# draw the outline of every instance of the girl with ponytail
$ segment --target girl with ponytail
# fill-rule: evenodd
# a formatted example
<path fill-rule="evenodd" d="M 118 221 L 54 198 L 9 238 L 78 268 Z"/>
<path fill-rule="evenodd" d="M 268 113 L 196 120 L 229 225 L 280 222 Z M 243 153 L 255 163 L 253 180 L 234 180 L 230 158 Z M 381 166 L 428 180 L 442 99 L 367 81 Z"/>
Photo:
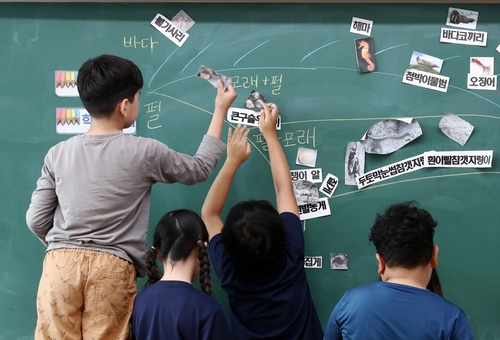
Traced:
<path fill-rule="evenodd" d="M 134 338 L 142 340 L 155 339 L 231 339 L 230 331 L 221 306 L 211 297 L 212 293 L 210 278 L 210 265 L 207 252 L 208 232 L 202 219 L 194 212 L 190 210 L 182 209 L 169 212 L 162 217 L 155 229 L 151 248 L 147 253 L 148 278 L 147 287 L 140 292 L 135 299 L 132 320 L 132 329 Z M 202 291 L 195 288 L 191 285 L 198 276 Z M 160 261 L 163 265 L 163 275 L 159 270 L 158 265 Z"/>

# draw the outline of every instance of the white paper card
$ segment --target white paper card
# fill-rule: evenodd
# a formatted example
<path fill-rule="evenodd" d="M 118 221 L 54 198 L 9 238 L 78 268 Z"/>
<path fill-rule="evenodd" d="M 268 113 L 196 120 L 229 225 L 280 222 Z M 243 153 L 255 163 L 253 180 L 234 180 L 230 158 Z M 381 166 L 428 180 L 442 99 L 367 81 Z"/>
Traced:
<path fill-rule="evenodd" d="M 444 76 L 416 70 L 412 69 L 407 69 L 403 77 L 403 83 L 426 88 L 442 92 L 447 92 L 449 81 L 449 77 Z"/>
<path fill-rule="evenodd" d="M 319 190 L 321 192 L 331 198 L 333 194 L 339 183 L 338 177 L 337 177 L 332 174 L 328 173 Z"/>
<path fill-rule="evenodd" d="M 441 152 L 433 151 L 424 153 L 424 167 L 450 167 L 473 168 L 491 168 L 493 157 L 493 150 L 488 150 L 484 151 L 439 151 Z"/>
<path fill-rule="evenodd" d="M 486 46 L 487 42 L 487 32 L 463 30 L 447 28 L 441 28 L 440 42 L 456 44 L 461 44 L 479 46 Z"/>
<path fill-rule="evenodd" d="M 322 256 L 305 256 L 304 261 L 304 268 L 322 268 Z"/>
<path fill-rule="evenodd" d="M 368 36 L 370 36 L 373 25 L 373 21 L 368 20 L 355 17 L 353 17 L 352 20 L 350 28 L 350 32 Z"/>
<path fill-rule="evenodd" d="M 186 32 L 184 32 L 177 27 L 165 17 L 158 13 L 155 18 L 151 21 L 151 25 L 154 27 L 165 36 L 173 42 L 180 48 L 190 35 Z"/>
<path fill-rule="evenodd" d="M 321 198 L 318 202 L 306 204 L 298 206 L 299 210 L 300 220 L 304 220 L 326 216 L 331 215 L 329 203 L 328 198 L 324 197 L 326 198 Z"/>
<path fill-rule="evenodd" d="M 245 125 L 252 126 L 259 126 L 260 113 L 256 112 L 252 110 L 240 108 L 230 107 L 227 113 L 227 120 L 232 123 Z M 277 130 L 281 130 L 281 116 L 279 115 L 277 119 Z"/>
<path fill-rule="evenodd" d="M 322 169 L 320 168 L 316 168 L 312 169 L 290 170 L 292 181 L 303 180 L 312 181 L 310 182 L 317 183 L 321 183 L 323 179 L 322 178 Z"/>
<path fill-rule="evenodd" d="M 67 71 L 59 70 L 55 72 L 55 94 L 60 97 L 79 97 L 79 94 L 76 83 L 77 79 L 78 71 L 75 70 L 71 71 Z"/>
<path fill-rule="evenodd" d="M 86 133 L 90 129 L 91 121 L 91 117 L 87 110 L 83 108 L 56 108 L 56 133 L 61 134 L 81 134 Z M 136 134 L 136 121 L 128 128 L 123 130 L 124 133 L 131 134 Z"/>
<path fill-rule="evenodd" d="M 469 72 L 467 80 L 467 89 L 480 90 L 496 90 L 497 86 L 497 76 L 495 75 L 484 75 L 470 74 Z"/>
<path fill-rule="evenodd" d="M 392 178 L 424 168 L 424 154 L 421 154 L 414 157 L 405 159 L 399 162 L 394 163 L 374 170 L 366 173 L 362 176 L 356 179 L 358 189 Z"/>

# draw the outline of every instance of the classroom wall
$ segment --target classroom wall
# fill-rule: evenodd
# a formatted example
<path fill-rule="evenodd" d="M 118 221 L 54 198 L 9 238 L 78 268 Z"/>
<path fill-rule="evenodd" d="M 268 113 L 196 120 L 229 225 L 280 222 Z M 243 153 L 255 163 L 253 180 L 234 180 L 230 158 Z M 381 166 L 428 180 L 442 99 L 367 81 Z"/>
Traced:
<path fill-rule="evenodd" d="M 500 193 L 498 160 L 500 101 L 497 91 L 468 90 L 466 86 L 470 57 L 499 57 L 495 49 L 499 44 L 498 5 L 468 3 L 459 6 L 480 12 L 477 30 L 489 32 L 487 47 L 439 43 L 439 33 L 445 22 L 449 4 L 330 4 L 282 3 L 271 4 L 111 3 L 0 3 L 0 115 L 0 153 L 3 159 L 0 168 L 0 248 L 3 254 L 0 258 L 0 339 L 31 339 L 36 321 L 35 299 L 45 249 L 26 227 L 25 214 L 47 151 L 51 146 L 70 137 L 56 134 L 55 113 L 59 107 L 82 107 L 79 98 L 55 96 L 54 75 L 56 70 L 77 70 L 86 59 L 104 53 L 116 54 L 135 61 L 143 71 L 145 82 L 141 97 L 141 109 L 137 124 L 137 135 L 155 138 L 182 152 L 193 154 L 211 119 L 215 90 L 205 81 L 194 76 L 201 63 L 232 78 L 239 95 L 233 105 L 241 107 L 253 88 L 279 105 L 283 121 L 280 136 L 291 169 L 305 169 L 294 163 L 299 146 L 318 150 L 317 167 L 338 176 L 341 182 L 329 203 L 332 215 L 303 222 L 307 256 L 323 256 L 323 269 L 306 269 L 312 293 L 321 321 L 325 326 L 331 310 L 346 290 L 378 280 L 374 247 L 368 243 L 368 231 L 376 215 L 395 202 L 416 200 L 438 220 L 435 241 L 440 247 L 439 272 L 446 298 L 465 310 L 477 339 L 500 339 L 499 247 Z M 390 155 L 367 155 L 365 171 L 371 170 L 429 151 L 494 150 L 493 167 L 484 169 L 456 168 L 426 168 L 360 190 L 343 184 L 346 146 L 348 142 L 359 141 L 369 127 L 381 120 L 396 117 L 415 117 L 422 128 L 423 136 Z M 267 151 L 258 130 L 254 128 L 249 136 L 253 153 L 236 177 L 227 203 L 252 198 L 275 200 Z M 157 221 L 166 211 L 179 208 L 199 210 L 214 175 L 206 183 L 190 186 L 156 184 L 153 189 L 148 239 Z M 446 60 L 440 73 L 451 78 L 448 91 L 443 93 L 401 83 L 414 50 Z M 378 72 L 362 75 L 357 69 L 354 40 L 363 36 L 348 31 L 353 16 L 374 21 L 373 32 Z M 182 8 L 197 22 L 189 31 L 189 38 L 180 49 L 149 24 L 158 12 L 171 18 Z M 472 136 L 464 147 L 443 135 L 437 125 L 446 112 L 454 113 L 475 126 Z M 349 259 L 348 271 L 330 270 L 328 261 L 331 253 L 346 253 Z M 227 308 L 227 300 L 214 274 L 215 297 Z"/>

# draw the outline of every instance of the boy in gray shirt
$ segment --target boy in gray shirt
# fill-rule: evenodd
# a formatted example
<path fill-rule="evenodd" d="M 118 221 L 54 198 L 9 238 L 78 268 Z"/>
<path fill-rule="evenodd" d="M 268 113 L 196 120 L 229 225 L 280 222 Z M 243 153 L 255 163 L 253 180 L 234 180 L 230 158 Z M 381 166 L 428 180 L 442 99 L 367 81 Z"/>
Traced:
<path fill-rule="evenodd" d="M 92 117 L 91 127 L 86 134 L 75 136 L 52 147 L 48 152 L 26 216 L 29 228 L 47 247 L 37 298 L 37 325 L 34 339 L 63 338 L 80 339 L 84 336 L 99 339 L 128 338 L 130 329 L 129 322 L 136 293 L 136 273 L 143 277 L 146 273 L 145 260 L 147 233 L 152 185 L 157 182 L 192 184 L 207 180 L 225 149 L 225 144 L 220 140 L 225 114 L 237 95 L 231 84 L 224 92 L 221 82 L 218 84 L 214 114 L 207 132 L 194 156 L 178 153 L 157 140 L 124 134 L 122 130 L 130 126 L 138 117 L 140 88 L 144 85 L 141 70 L 131 61 L 113 55 L 103 55 L 85 62 L 79 70 L 77 83 L 81 101 Z"/>

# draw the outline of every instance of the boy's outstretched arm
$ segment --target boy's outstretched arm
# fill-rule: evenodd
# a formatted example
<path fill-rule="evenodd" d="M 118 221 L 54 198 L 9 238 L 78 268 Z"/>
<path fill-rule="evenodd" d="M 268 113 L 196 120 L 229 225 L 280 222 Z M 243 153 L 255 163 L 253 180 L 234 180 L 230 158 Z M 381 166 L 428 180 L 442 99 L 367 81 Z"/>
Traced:
<path fill-rule="evenodd" d="M 215 106 L 213 116 L 207 132 L 207 134 L 215 137 L 221 140 L 223 126 L 225 117 L 228 110 L 231 105 L 237 96 L 237 94 L 231 83 L 224 92 L 222 81 L 219 80 L 217 86 L 217 95 L 215 99 Z"/>
<path fill-rule="evenodd" d="M 233 133 L 230 127 L 228 132 L 227 151 L 227 156 L 226 160 L 213 183 L 205 199 L 202 209 L 201 216 L 207 228 L 209 236 L 209 240 L 214 236 L 221 232 L 223 225 L 221 218 L 221 214 L 233 179 L 236 172 L 240 165 L 249 157 L 251 150 L 250 144 L 248 143 L 247 138 L 249 131 L 245 126 L 238 126 Z"/>
<path fill-rule="evenodd" d="M 277 209 L 279 213 L 288 212 L 294 213 L 295 215 L 299 216 L 298 208 L 294 192 L 288 163 L 282 147 L 279 141 L 276 131 L 276 124 L 279 113 L 278 107 L 274 103 L 263 104 L 263 108 L 259 122 L 259 128 L 267 143 L 268 147 L 272 174 L 275 188 Z"/>

